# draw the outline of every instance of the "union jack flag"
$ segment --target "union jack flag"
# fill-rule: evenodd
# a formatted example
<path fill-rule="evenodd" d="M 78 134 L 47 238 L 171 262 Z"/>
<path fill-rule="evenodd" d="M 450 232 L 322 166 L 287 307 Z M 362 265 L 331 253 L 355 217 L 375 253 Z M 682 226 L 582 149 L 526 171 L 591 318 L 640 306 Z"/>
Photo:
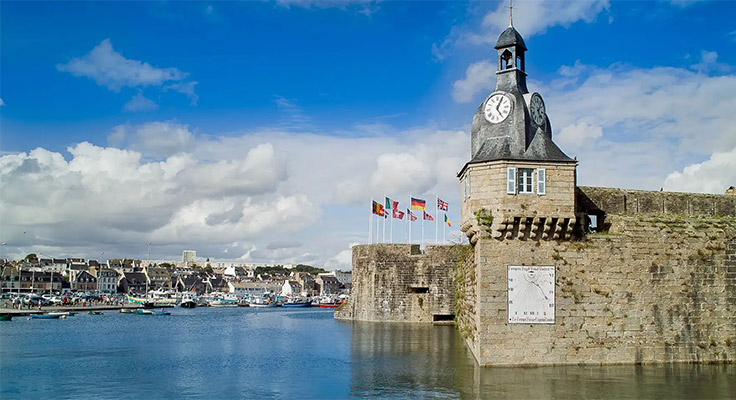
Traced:
<path fill-rule="evenodd" d="M 437 206 L 439 210 L 448 211 L 448 203 L 438 198 L 437 199 Z"/>

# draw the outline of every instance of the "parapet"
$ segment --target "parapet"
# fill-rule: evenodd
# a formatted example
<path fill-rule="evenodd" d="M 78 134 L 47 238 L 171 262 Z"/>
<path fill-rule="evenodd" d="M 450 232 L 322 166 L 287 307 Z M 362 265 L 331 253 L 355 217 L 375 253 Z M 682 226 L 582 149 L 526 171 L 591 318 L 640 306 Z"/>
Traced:
<path fill-rule="evenodd" d="M 611 214 L 626 215 L 649 214 L 674 214 L 694 216 L 736 216 L 736 197 L 724 194 L 705 194 L 638 190 L 580 186 L 576 190 L 576 203 L 579 213 L 594 214 Z"/>

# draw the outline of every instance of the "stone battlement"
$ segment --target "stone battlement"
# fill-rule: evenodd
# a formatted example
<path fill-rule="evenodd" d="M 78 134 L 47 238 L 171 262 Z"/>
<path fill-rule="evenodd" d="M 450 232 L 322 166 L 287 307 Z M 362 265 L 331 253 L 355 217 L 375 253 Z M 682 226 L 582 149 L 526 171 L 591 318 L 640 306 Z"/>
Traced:
<path fill-rule="evenodd" d="M 579 186 L 576 191 L 576 202 L 579 211 L 591 213 L 602 211 L 608 214 L 628 215 L 645 214 L 673 214 L 699 216 L 736 216 L 736 196 L 721 194 L 707 194 L 637 190 L 597 187 Z"/>

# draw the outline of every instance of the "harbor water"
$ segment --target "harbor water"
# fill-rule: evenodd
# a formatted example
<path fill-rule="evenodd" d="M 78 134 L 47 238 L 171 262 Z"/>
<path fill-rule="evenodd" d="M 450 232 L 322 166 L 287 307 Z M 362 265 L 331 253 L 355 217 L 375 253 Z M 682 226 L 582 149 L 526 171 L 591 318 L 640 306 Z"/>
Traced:
<path fill-rule="evenodd" d="M 736 367 L 729 365 L 590 366 L 523 368 L 479 368 L 453 327 L 400 324 L 350 323 L 334 321 L 332 309 L 176 308 L 169 317 L 123 314 L 107 311 L 102 315 L 79 314 L 62 320 L 43 320 L 18 317 L 9 322 L 0 322 L 0 399 L 53 398 L 95 399 L 104 398 L 277 398 L 300 399 L 342 398 L 495 398 L 544 399 L 736 398 Z"/>

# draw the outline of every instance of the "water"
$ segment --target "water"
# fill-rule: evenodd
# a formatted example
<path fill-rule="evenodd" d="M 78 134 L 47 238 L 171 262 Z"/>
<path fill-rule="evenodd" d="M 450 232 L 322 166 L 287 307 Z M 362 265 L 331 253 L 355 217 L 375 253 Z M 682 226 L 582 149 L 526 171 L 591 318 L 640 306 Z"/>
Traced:
<path fill-rule="evenodd" d="M 699 366 L 694 365 L 646 366 L 513 368 L 479 368 L 452 327 L 398 324 L 348 323 L 333 321 L 331 309 L 296 309 L 200 308 L 190 310 L 174 309 L 171 316 L 141 316 L 108 312 L 100 316 L 82 314 L 63 320 L 27 320 L 22 318 L 0 323 L 0 398 L 132 398 L 286 398 L 293 399 L 377 397 L 384 398 L 515 398 L 523 399 L 666 398 L 736 398 L 736 370 L 733 365 Z"/>

